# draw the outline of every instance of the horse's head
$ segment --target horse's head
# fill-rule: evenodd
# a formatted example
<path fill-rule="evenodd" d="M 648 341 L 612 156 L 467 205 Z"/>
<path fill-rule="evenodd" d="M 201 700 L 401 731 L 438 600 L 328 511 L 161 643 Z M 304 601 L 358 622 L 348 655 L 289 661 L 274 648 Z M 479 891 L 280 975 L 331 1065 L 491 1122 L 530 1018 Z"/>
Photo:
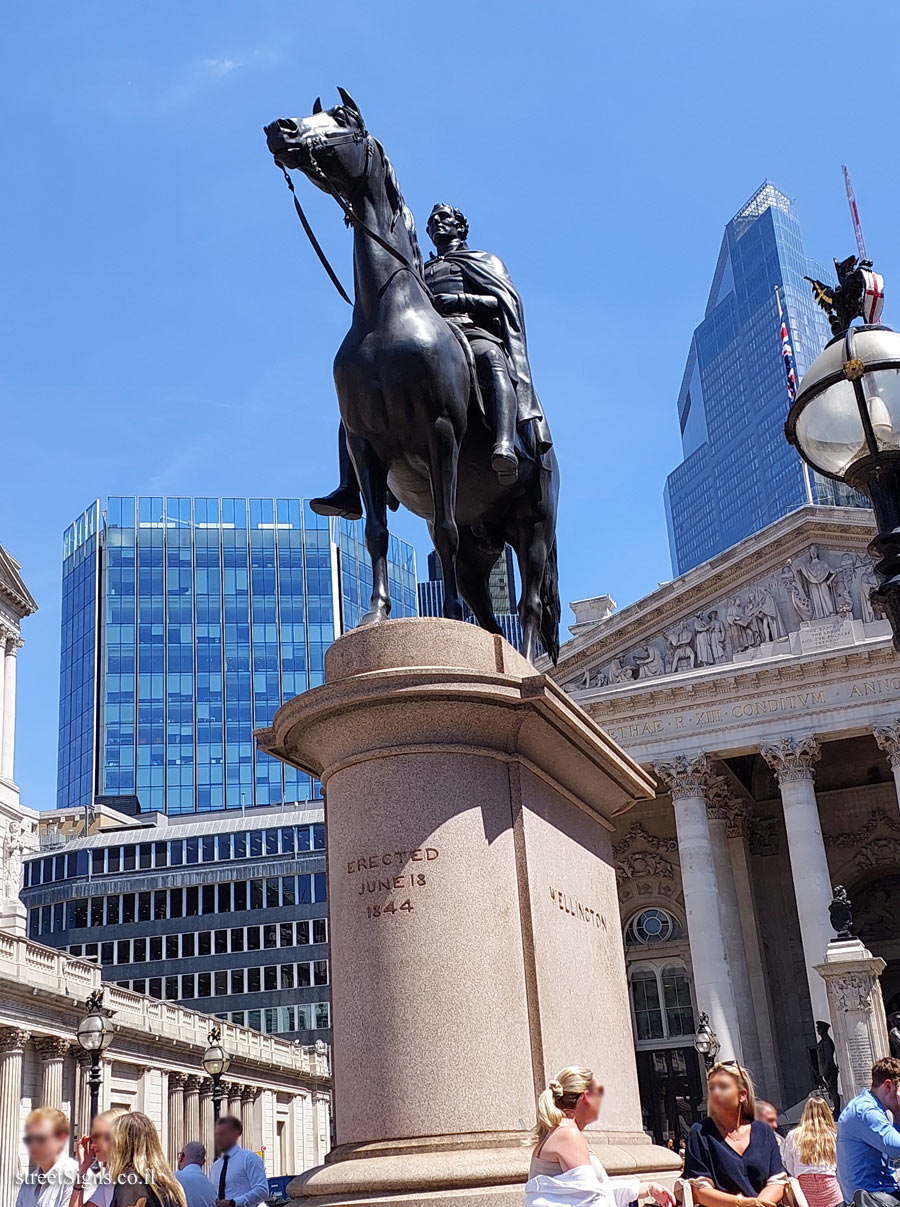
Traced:
<path fill-rule="evenodd" d="M 334 189 L 346 196 L 365 172 L 367 133 L 361 112 L 351 96 L 345 90 L 338 88 L 342 103 L 325 110 L 317 97 L 311 116 L 300 118 L 280 118 L 264 127 L 268 146 L 278 164 L 287 169 L 299 169 L 319 187 L 327 191 Z"/>

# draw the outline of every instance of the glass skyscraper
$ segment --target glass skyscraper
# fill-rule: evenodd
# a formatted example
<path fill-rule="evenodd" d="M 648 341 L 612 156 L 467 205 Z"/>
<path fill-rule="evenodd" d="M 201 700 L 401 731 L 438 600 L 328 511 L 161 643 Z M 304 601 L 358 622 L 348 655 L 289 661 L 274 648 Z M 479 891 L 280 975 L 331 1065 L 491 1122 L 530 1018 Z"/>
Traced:
<path fill-rule="evenodd" d="M 665 500 L 673 573 L 678 576 L 808 501 L 829 504 L 863 503 L 860 497 L 843 485 L 810 475 L 809 482 L 797 452 L 784 439 L 783 426 L 789 405 L 775 292 L 777 285 L 789 325 L 798 380 L 832 336 L 824 313 L 815 305 L 807 276 L 829 281 L 835 274 L 806 257 L 799 223 L 790 198 L 766 181 L 726 226 L 704 317 L 694 331 L 677 405 L 685 460 L 667 478 Z"/>
<path fill-rule="evenodd" d="M 269 725 L 280 703 L 323 681 L 325 650 L 338 634 L 355 626 L 368 605 L 372 578 L 361 524 L 315 516 L 302 499 L 153 497 L 113 497 L 92 503 L 64 533 L 58 785 L 57 807 L 85 806 L 102 797 L 137 797 L 141 810 L 176 815 L 307 800 L 314 792 L 310 778 L 255 750 L 252 730 Z M 393 616 L 417 615 L 415 556 L 411 546 L 391 536 L 389 554 Z"/>
<path fill-rule="evenodd" d="M 522 629 L 517 610 L 515 570 L 515 560 L 512 548 L 508 544 L 490 572 L 489 591 L 496 619 L 504 637 L 519 651 L 522 647 Z M 443 615 L 444 596 L 441 564 L 436 552 L 432 551 L 427 558 L 429 579 L 418 584 L 419 615 L 438 617 Z M 477 623 L 469 606 L 464 601 L 464 619 L 471 623 Z"/>

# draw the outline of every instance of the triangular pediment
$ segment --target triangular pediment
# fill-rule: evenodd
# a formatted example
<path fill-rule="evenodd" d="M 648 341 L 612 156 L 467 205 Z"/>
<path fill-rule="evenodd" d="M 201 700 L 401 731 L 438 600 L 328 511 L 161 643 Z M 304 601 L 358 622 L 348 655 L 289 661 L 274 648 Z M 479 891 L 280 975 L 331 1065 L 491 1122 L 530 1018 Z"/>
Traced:
<path fill-rule="evenodd" d="M 26 586 L 20 572 L 20 565 L 4 547 L 0 546 L 0 592 L 21 618 L 37 611 L 38 605 Z"/>

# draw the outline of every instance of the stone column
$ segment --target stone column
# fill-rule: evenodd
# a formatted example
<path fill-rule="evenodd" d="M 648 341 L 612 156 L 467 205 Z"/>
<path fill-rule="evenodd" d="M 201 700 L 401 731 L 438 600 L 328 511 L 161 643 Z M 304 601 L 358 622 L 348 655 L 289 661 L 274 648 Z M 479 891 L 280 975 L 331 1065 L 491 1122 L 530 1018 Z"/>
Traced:
<path fill-rule="evenodd" d="M 720 1044 L 722 1058 L 744 1060 L 740 1026 L 719 907 L 721 892 L 713 851 L 706 805 L 706 791 L 712 778 L 706 755 L 679 755 L 654 765 L 654 769 L 669 791 L 673 802 L 697 1008 L 707 1013 Z"/>
<path fill-rule="evenodd" d="M 226 1086 L 227 1098 L 227 1113 L 241 1121 L 241 1095 L 242 1087 L 237 1083 L 232 1082 Z"/>
<path fill-rule="evenodd" d="M 203 1078 L 191 1075 L 186 1078 L 184 1090 L 184 1142 L 200 1139 L 200 1110 L 199 1093 Z"/>
<path fill-rule="evenodd" d="M 818 741 L 813 735 L 798 737 L 786 737 L 761 748 L 761 754 L 775 773 L 781 794 L 797 910 L 814 1021 L 829 1021 L 828 1002 L 824 984 L 815 969 L 833 934 L 829 917 L 832 888 L 815 792 L 813 766 L 821 756 Z"/>
<path fill-rule="evenodd" d="M 714 868 L 719 891 L 719 911 L 727 960 L 731 971 L 732 987 L 739 1024 L 743 1061 L 758 1077 L 764 1070 L 745 946 L 741 912 L 728 844 L 728 827 L 733 805 L 727 784 L 717 777 L 711 785 L 707 795 L 707 813 Z"/>
<path fill-rule="evenodd" d="M 206 1149 L 207 1157 L 206 1171 L 208 1171 L 215 1157 L 214 1140 L 213 1082 L 211 1078 L 203 1079 L 200 1089 L 200 1138 Z"/>
<path fill-rule="evenodd" d="M 36 1038 L 34 1042 L 40 1057 L 42 1070 L 41 1097 L 41 1105 L 61 1109 L 63 1100 L 63 1086 L 64 1062 L 70 1048 L 70 1041 L 64 1037 L 46 1036 Z"/>
<path fill-rule="evenodd" d="M 848 940 L 831 940 L 826 951 L 824 962 L 817 965 L 815 970 L 825 982 L 832 1020 L 836 1062 L 838 1066 L 842 1099 L 844 1103 L 870 1085 L 872 1065 L 879 1059 L 889 1055 L 889 1038 L 879 977 L 886 966 L 885 961 L 872 955 L 858 938 Z"/>
<path fill-rule="evenodd" d="M 16 657 L 18 650 L 23 643 L 19 638 L 11 636 L 6 639 L 4 662 L 3 709 L 2 728 L 2 751 L 0 751 L 0 776 L 12 782 L 14 773 L 14 756 L 16 697 Z"/>
<path fill-rule="evenodd" d="M 877 744 L 888 756 L 890 765 L 893 773 L 898 799 L 900 805 L 900 718 L 888 724 L 874 729 L 874 736 Z"/>
<path fill-rule="evenodd" d="M 20 1170 L 20 1143 L 23 1053 L 30 1034 L 26 1031 L 15 1028 L 3 1028 L 0 1032 L 0 1202 L 11 1204 L 15 1202 L 18 1191 L 16 1177 Z"/>
<path fill-rule="evenodd" d="M 184 1092 L 187 1079 L 185 1074 L 172 1070 L 168 1075 L 168 1131 L 169 1161 L 174 1166 L 185 1141 L 185 1097 Z"/>
<path fill-rule="evenodd" d="M 254 1105 L 258 1092 L 252 1087 L 244 1086 L 241 1091 L 241 1106 L 240 1117 L 243 1127 L 243 1142 L 244 1147 L 255 1150 L 258 1146 L 256 1142 L 256 1132 L 254 1116 Z"/>
<path fill-rule="evenodd" d="M 732 799 L 726 833 L 730 859 L 740 914 L 746 960 L 761 1058 L 756 1080 L 763 1095 L 780 1102 L 783 1096 L 779 1069 L 780 1065 L 772 1020 L 772 1007 L 749 860 L 749 839 L 751 820 L 750 806 L 744 801 Z"/>

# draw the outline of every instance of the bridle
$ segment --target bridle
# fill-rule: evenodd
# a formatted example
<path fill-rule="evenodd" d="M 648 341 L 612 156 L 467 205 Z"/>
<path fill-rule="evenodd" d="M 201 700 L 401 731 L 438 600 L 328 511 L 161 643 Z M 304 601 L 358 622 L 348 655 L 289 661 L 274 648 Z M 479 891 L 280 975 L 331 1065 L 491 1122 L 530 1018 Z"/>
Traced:
<path fill-rule="evenodd" d="M 364 142 L 366 159 L 362 179 L 367 179 L 372 152 L 372 140 L 367 131 L 362 129 L 313 136 L 302 143 L 309 155 L 309 170 L 325 191 L 331 195 L 344 213 L 346 224 L 355 226 L 386 251 L 406 269 L 414 274 L 427 291 L 421 271 L 406 257 L 357 216 L 350 203 L 344 200 L 337 188 L 316 158 L 316 152 L 326 146 L 331 147 L 350 142 L 356 143 Z M 353 304 L 317 239 L 297 197 L 293 182 L 285 165 L 276 157 L 275 162 L 282 172 L 292 197 L 297 214 L 314 250 L 339 294 L 349 304 Z"/>

